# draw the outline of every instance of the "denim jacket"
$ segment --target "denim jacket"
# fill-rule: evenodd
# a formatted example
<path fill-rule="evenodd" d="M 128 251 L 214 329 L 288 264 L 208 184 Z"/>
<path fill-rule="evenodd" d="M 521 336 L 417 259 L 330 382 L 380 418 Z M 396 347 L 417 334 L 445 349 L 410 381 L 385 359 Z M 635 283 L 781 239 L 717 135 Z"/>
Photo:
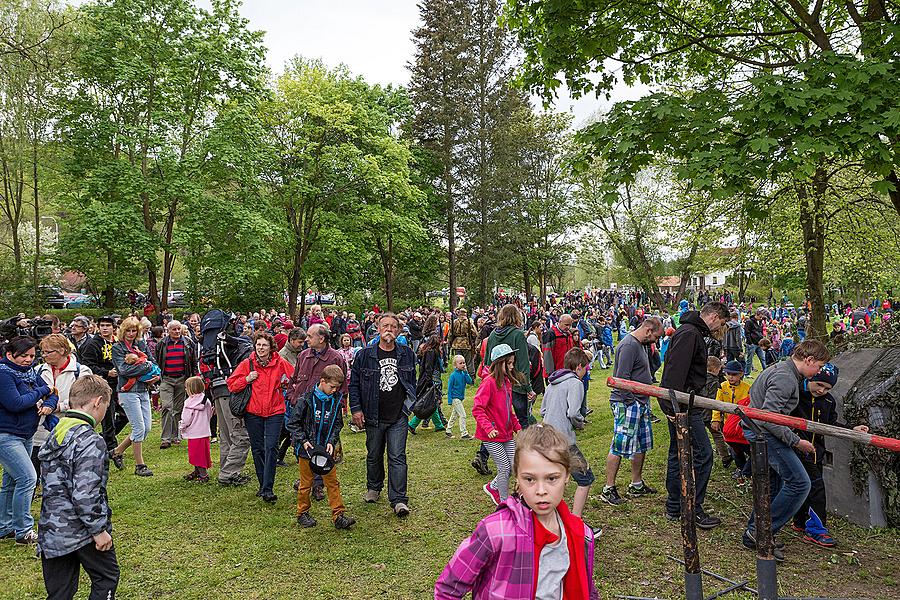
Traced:
<path fill-rule="evenodd" d="M 355 355 L 351 369 L 349 388 L 349 405 L 351 413 L 362 411 L 367 424 L 378 425 L 379 407 L 380 370 L 378 359 L 378 348 L 377 344 L 360 349 Z M 411 412 L 412 406 L 416 399 L 416 360 L 414 352 L 407 346 L 397 343 L 396 348 L 400 379 L 407 392 L 407 399 L 403 407 L 403 416 L 408 417 Z"/>

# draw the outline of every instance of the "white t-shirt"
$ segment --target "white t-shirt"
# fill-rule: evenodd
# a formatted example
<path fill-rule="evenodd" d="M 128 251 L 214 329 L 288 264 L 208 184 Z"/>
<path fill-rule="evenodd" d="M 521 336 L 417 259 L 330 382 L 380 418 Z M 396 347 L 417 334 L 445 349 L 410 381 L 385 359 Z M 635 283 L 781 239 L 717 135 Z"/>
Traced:
<path fill-rule="evenodd" d="M 560 536 L 556 543 L 544 545 L 540 555 L 535 600 L 561 600 L 563 596 L 563 580 L 570 567 L 570 559 L 564 526 L 558 514 L 557 519 L 559 524 Z"/>

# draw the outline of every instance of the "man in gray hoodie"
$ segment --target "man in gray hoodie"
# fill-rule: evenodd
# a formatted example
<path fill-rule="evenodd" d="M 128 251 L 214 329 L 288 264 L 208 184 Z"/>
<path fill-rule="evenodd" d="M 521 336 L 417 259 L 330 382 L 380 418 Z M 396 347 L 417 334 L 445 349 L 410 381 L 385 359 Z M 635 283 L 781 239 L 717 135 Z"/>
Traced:
<path fill-rule="evenodd" d="M 583 427 L 584 419 L 581 413 L 582 401 L 585 394 L 583 379 L 591 359 L 581 348 L 571 348 L 564 356 L 563 367 L 553 372 L 549 377 L 549 384 L 545 392 L 541 406 L 541 414 L 544 424 L 551 425 L 565 436 L 570 445 L 570 454 L 573 460 L 572 476 L 577 485 L 573 500 L 571 512 L 577 516 L 581 516 L 589 494 L 590 487 L 594 481 L 595 477 L 583 454 L 577 446 L 574 425 Z"/>
<path fill-rule="evenodd" d="M 776 474 L 773 487 L 777 492 L 771 503 L 771 519 L 773 536 L 789 521 L 806 499 L 811 485 L 809 477 L 797 452 L 811 454 L 815 452 L 813 444 L 785 426 L 758 420 L 767 444 L 769 463 Z M 796 346 L 790 358 L 762 372 L 753 383 L 750 389 L 750 406 L 789 416 L 799 403 L 800 387 L 803 379 L 815 376 L 830 358 L 829 352 L 824 344 L 816 340 L 806 340 Z M 755 515 L 751 515 L 741 543 L 749 549 L 756 549 Z M 744 428 L 744 434 L 749 443 L 757 438 L 751 430 Z M 780 545 L 776 545 L 775 560 L 784 560 L 784 554 Z"/>

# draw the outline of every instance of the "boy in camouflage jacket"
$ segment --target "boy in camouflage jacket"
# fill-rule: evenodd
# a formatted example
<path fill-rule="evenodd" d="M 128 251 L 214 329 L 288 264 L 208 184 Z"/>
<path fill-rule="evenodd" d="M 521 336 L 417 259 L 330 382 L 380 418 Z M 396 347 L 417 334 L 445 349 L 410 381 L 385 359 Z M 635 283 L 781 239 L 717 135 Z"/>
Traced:
<path fill-rule="evenodd" d="M 93 429 L 105 414 L 110 401 L 111 389 L 101 376 L 89 375 L 72 384 L 69 398 L 70 408 L 60 420 L 39 453 L 43 494 L 38 530 L 38 547 L 48 599 L 72 599 L 77 591 L 80 567 L 84 567 L 92 582 L 90 600 L 114 599 L 119 577 L 119 569 L 111 535 L 111 511 L 107 500 L 108 456 L 104 439 Z"/>

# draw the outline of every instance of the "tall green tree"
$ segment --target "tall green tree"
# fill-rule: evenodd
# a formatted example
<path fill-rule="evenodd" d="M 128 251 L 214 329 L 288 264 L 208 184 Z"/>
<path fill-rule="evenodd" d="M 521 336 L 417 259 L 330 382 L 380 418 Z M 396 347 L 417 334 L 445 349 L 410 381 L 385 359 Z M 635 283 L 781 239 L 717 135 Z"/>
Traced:
<path fill-rule="evenodd" d="M 44 0 L 3 0 L 0 5 L 0 109 L 0 213 L 14 263 L 13 285 L 23 282 L 25 269 L 24 255 L 30 255 L 32 294 L 37 303 L 41 259 L 42 207 L 45 196 L 49 195 L 43 176 L 54 157 L 51 137 L 53 125 L 53 97 L 65 84 L 69 70 L 71 55 L 72 12 Z M 22 248 L 20 228 L 30 216 L 34 233 L 33 247 Z"/>
<path fill-rule="evenodd" d="M 463 135 L 472 118 L 468 101 L 469 89 L 466 78 L 470 64 L 468 32 L 472 17 L 467 0 L 424 0 L 418 4 L 423 25 L 414 30 L 413 37 L 416 47 L 415 58 L 409 66 L 411 77 L 409 89 L 410 99 L 416 111 L 410 125 L 412 137 L 420 147 L 430 152 L 437 164 L 433 177 L 434 181 L 433 190 L 442 199 L 447 255 L 451 310 L 455 309 L 457 302 L 456 288 L 458 284 L 457 247 L 457 212 L 461 204 L 460 166 Z"/>
<path fill-rule="evenodd" d="M 202 195 L 200 170 L 209 157 L 201 150 L 217 114 L 227 102 L 259 94 L 264 84 L 262 33 L 250 31 L 236 4 L 228 0 L 212 0 L 210 9 L 202 9 L 188 0 L 101 0 L 81 7 L 83 27 L 79 34 L 75 76 L 63 107 L 62 136 L 74 156 L 69 170 L 75 180 L 85 182 L 101 174 L 123 177 L 135 185 L 117 186 L 134 192 L 127 200 L 137 205 L 150 252 L 145 253 L 150 300 L 165 308 L 176 252 L 176 230 L 188 199 Z M 106 168 L 111 164 L 120 164 L 120 168 Z"/>

